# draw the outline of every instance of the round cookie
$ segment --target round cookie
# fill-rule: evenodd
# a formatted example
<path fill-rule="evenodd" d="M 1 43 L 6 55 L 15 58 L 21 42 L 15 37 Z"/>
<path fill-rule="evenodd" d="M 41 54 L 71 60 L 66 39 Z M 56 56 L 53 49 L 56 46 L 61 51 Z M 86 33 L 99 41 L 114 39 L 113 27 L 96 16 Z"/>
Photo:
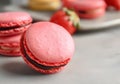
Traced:
<path fill-rule="evenodd" d="M 31 24 L 33 25 L 23 34 L 21 41 L 21 51 L 23 55 L 22 56 L 28 65 L 34 69 L 42 73 L 49 74 L 51 73 L 55 73 L 61 71 L 65 65 L 67 65 L 71 58 L 72 58 L 74 51 L 74 44 L 73 40 L 71 36 L 63 27 L 53 23 L 49 22 L 38 22 L 38 23 Z"/>
<path fill-rule="evenodd" d="M 70 9 L 74 9 L 76 11 L 80 18 L 85 18 L 89 19 L 96 18 L 103 16 L 105 13 L 106 7 L 106 3 L 102 0 L 91 0 L 93 1 L 89 0 L 62 0 L 63 2 L 63 6 L 64 6 Z"/>
<path fill-rule="evenodd" d="M 21 55 L 20 52 L 20 41 L 21 35 L 17 35 L 13 36 L 1 37 L 0 38 L 0 53 L 1 55 L 12 56 L 20 56 Z"/>
<path fill-rule="evenodd" d="M 0 36 L 8 36 L 13 35 L 20 34 L 27 30 L 27 28 L 31 25 L 32 19 L 30 15 L 28 13 L 24 12 L 3 12 L 1 13 L 0 14 Z"/>
<path fill-rule="evenodd" d="M 60 0 L 29 0 L 28 7 L 33 10 L 37 10 L 48 11 L 52 11 L 60 9 L 61 5 L 61 4 Z"/>

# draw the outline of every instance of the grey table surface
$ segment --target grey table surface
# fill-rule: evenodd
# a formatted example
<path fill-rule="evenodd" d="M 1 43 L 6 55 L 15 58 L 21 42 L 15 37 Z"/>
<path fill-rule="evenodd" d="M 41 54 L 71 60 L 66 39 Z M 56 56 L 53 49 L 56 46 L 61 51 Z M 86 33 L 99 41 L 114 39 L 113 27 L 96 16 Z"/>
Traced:
<path fill-rule="evenodd" d="M 48 75 L 43 75 L 35 71 L 26 65 L 26 64 L 21 57 L 8 57 L 0 56 L 0 84 L 120 84 L 120 28 L 119 26 L 117 27 L 113 27 L 112 29 L 96 31 L 88 32 L 79 32 L 79 34 L 74 35 L 73 38 L 74 39 L 76 48 L 75 49 L 75 53 L 72 60 L 71 61 L 66 67 L 64 70 L 59 73 Z"/>
<path fill-rule="evenodd" d="M 106 30 L 90 32 L 84 33 L 82 32 L 73 36 L 75 43 L 76 47 L 75 49 L 75 53 L 72 60 L 71 61 L 66 67 L 64 70 L 59 73 L 55 74 L 47 75 L 43 75 L 33 70 L 27 66 L 21 57 L 8 57 L 0 56 L 0 84 L 120 84 L 120 29 L 118 26 L 118 28 Z"/>

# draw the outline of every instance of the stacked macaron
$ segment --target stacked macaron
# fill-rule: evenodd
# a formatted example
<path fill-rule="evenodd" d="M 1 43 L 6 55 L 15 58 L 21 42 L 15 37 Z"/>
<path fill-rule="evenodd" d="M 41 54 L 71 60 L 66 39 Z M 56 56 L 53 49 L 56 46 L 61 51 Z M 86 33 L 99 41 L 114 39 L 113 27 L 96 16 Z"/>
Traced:
<path fill-rule="evenodd" d="M 72 57 L 74 53 L 74 44 L 73 40 L 71 36 L 65 29 L 65 28 L 59 25 L 49 22 L 40 22 L 32 24 L 31 25 L 32 20 L 31 16 L 28 13 L 24 12 L 7 12 L 3 13 L 0 13 L 0 53 L 1 55 L 10 56 L 18 56 L 22 55 L 22 56 L 25 61 L 29 66 L 37 71 L 42 73 L 47 74 L 55 73 L 60 71 L 68 64 Z M 71 14 L 73 12 L 70 12 L 70 16 Z"/>
<path fill-rule="evenodd" d="M 49 11 L 50 11 L 53 10 L 51 11 L 59 9 L 61 7 L 61 3 L 60 0 L 29 0 L 29 1 L 28 5 L 30 9 L 35 10 Z"/>
<path fill-rule="evenodd" d="M 10 56 L 19 56 L 20 54 L 20 46 L 19 42 L 20 44 L 20 39 L 23 32 L 26 31 L 31 24 L 32 20 L 31 16 L 27 13 L 25 12 L 6 12 L 4 13 L 0 13 L 0 54 Z"/>
<path fill-rule="evenodd" d="M 62 0 L 63 2 L 63 6 L 69 8 L 70 9 L 74 9 L 79 16 L 81 18 L 85 18 L 89 19 L 96 18 L 100 17 L 104 15 L 106 10 L 106 2 L 105 4 L 104 0 Z"/>
<path fill-rule="evenodd" d="M 68 64 L 72 57 L 74 53 L 74 44 L 73 40 L 71 36 L 63 27 L 53 23 L 49 22 L 40 22 L 32 24 L 31 25 L 32 19 L 28 13 L 24 12 L 7 12 L 5 13 L 0 13 L 0 54 L 8 56 L 17 56 L 22 55 L 23 58 L 28 65 L 37 71 L 42 72 L 40 73 L 48 74 L 55 73 L 60 71 Z"/>

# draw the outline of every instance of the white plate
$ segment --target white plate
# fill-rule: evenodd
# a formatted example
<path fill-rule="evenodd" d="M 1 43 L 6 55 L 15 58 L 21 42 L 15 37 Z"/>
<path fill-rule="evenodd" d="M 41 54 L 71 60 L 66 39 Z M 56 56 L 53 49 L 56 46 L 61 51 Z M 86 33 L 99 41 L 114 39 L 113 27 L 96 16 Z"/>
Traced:
<path fill-rule="evenodd" d="M 96 19 L 93 20 L 89 19 L 91 20 L 86 19 L 82 19 L 80 20 L 81 22 L 80 21 L 81 30 L 94 30 L 99 29 L 108 28 L 112 26 L 120 25 L 120 11 L 107 11 L 105 15 L 103 17 Z M 54 12 L 44 12 L 42 11 L 38 12 L 32 11 L 21 7 L 10 5 L 11 6 L 7 6 L 3 7 L 3 10 L 6 11 L 25 11 L 31 14 L 32 17 L 36 20 L 42 20 L 49 21 L 50 18 L 53 13 Z"/>

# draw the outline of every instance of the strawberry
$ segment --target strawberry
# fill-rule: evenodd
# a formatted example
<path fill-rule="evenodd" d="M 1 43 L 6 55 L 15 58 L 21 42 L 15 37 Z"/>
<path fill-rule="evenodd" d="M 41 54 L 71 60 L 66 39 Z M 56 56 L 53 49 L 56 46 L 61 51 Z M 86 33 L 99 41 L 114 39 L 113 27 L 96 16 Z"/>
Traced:
<path fill-rule="evenodd" d="M 120 0 L 105 0 L 108 6 L 113 6 L 116 10 L 120 10 Z"/>
<path fill-rule="evenodd" d="M 76 13 L 74 11 L 70 10 L 66 9 L 68 8 L 63 8 L 63 9 L 58 11 L 54 14 L 53 15 L 50 20 L 50 21 L 60 25 L 64 27 L 70 34 L 74 34 L 77 29 L 78 27 L 79 29 L 80 24 L 80 20 Z"/>

